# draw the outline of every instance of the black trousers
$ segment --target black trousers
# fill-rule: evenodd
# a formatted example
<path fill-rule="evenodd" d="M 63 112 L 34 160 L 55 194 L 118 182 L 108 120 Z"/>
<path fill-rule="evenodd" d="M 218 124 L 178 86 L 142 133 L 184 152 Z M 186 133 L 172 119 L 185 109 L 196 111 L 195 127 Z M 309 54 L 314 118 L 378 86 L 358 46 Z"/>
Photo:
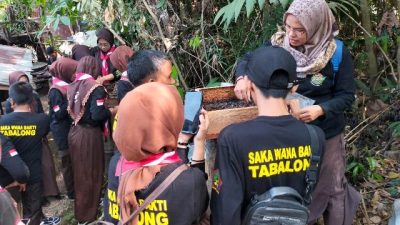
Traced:
<path fill-rule="evenodd" d="M 23 218 L 26 219 L 30 219 L 30 225 L 39 225 L 43 216 L 41 205 L 41 199 L 43 190 L 42 189 L 42 185 L 41 181 L 33 184 L 27 184 L 26 189 L 26 191 L 21 193 L 22 194 L 23 214 Z"/>

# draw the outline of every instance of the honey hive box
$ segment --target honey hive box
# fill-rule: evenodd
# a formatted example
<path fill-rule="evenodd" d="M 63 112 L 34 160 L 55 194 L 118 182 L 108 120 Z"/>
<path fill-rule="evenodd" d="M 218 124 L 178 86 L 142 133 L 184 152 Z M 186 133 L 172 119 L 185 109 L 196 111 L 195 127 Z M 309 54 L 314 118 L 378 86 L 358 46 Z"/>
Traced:
<path fill-rule="evenodd" d="M 203 107 L 208 111 L 209 121 L 209 127 L 207 135 L 207 139 L 216 139 L 223 128 L 231 124 L 246 121 L 252 119 L 256 117 L 258 112 L 256 107 L 252 104 L 246 103 L 242 101 L 237 100 L 234 93 L 234 86 L 229 86 L 225 87 L 216 87 L 195 89 L 199 91 L 203 92 Z"/>

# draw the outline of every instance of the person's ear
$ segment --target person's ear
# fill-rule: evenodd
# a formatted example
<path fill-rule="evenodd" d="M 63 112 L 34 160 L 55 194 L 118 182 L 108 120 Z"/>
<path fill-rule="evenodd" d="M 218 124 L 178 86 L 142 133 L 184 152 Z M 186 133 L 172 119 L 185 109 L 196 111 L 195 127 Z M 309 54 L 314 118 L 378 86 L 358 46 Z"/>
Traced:
<path fill-rule="evenodd" d="M 14 100 L 10 98 L 11 109 L 12 108 L 13 110 L 16 105 Z"/>
<path fill-rule="evenodd" d="M 153 79 L 149 79 L 148 82 L 155 82 L 155 80 Z"/>

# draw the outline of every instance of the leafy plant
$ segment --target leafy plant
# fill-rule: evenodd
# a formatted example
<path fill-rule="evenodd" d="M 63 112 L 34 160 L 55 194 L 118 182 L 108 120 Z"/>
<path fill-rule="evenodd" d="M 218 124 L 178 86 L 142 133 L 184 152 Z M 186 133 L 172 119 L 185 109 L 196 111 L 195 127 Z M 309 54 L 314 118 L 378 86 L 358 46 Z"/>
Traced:
<path fill-rule="evenodd" d="M 397 137 L 400 137 L 400 121 L 396 121 L 398 122 L 394 122 L 389 125 L 389 126 L 393 131 L 393 135 Z"/>
<path fill-rule="evenodd" d="M 346 171 L 350 173 L 351 173 L 352 179 L 356 181 L 362 180 L 363 178 L 366 179 L 370 179 L 378 181 L 382 181 L 384 178 L 379 172 L 380 165 L 379 164 L 378 160 L 375 158 L 370 156 L 366 158 L 366 161 L 360 160 L 362 161 L 353 161 L 346 167 Z"/>

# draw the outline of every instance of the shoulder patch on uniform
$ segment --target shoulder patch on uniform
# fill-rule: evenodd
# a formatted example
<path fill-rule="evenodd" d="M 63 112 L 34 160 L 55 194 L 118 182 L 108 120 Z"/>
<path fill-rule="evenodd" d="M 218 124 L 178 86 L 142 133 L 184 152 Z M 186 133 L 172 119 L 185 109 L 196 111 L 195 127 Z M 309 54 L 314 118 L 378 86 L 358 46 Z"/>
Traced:
<path fill-rule="evenodd" d="M 54 113 L 55 112 L 58 112 L 60 110 L 60 106 L 59 105 L 55 105 L 53 108 Z"/>
<path fill-rule="evenodd" d="M 12 149 L 8 151 L 11 157 L 13 157 L 19 154 L 18 153 L 16 150 L 16 149 Z"/>
<path fill-rule="evenodd" d="M 104 105 L 104 101 L 106 100 L 102 99 L 97 99 L 96 102 L 97 106 L 103 106 Z"/>
<path fill-rule="evenodd" d="M 223 183 L 221 178 L 220 176 L 219 169 L 214 169 L 213 172 L 213 181 L 212 188 L 218 195 L 220 190 L 221 189 L 222 183 Z"/>

